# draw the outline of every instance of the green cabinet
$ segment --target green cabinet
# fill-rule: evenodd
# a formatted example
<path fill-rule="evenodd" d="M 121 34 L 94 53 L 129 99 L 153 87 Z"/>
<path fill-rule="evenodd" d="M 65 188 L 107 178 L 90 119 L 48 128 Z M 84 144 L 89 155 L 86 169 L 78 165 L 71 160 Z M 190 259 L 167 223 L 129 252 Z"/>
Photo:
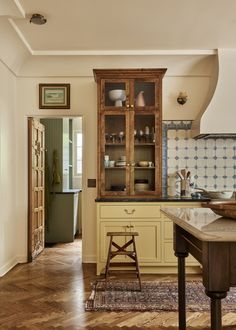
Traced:
<path fill-rule="evenodd" d="M 46 222 L 46 227 L 45 240 L 47 243 L 68 242 L 73 242 L 77 229 L 78 209 L 78 205 L 79 191 L 73 191 L 59 193 L 51 193 L 51 203 L 50 207 L 49 212 L 48 222 Z"/>

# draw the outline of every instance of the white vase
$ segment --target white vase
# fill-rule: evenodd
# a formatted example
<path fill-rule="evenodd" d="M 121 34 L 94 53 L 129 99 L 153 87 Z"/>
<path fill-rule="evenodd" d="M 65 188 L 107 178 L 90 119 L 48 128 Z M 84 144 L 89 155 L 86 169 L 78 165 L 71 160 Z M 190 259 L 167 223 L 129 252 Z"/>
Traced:
<path fill-rule="evenodd" d="M 140 91 L 136 98 L 135 103 L 136 106 L 141 107 L 145 106 L 144 93 L 144 91 Z"/>

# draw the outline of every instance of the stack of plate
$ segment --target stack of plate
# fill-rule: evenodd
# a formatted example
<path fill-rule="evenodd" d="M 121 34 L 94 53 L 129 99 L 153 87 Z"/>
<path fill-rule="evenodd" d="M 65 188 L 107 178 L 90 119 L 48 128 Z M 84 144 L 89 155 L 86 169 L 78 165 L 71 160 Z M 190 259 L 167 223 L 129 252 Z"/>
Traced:
<path fill-rule="evenodd" d="M 126 165 L 126 161 L 119 160 L 118 162 L 117 160 L 115 165 L 118 167 L 125 167 Z"/>
<path fill-rule="evenodd" d="M 135 186 L 134 184 L 135 191 L 145 191 L 149 190 L 150 187 L 149 186 L 148 179 L 136 179 L 135 182 Z"/>

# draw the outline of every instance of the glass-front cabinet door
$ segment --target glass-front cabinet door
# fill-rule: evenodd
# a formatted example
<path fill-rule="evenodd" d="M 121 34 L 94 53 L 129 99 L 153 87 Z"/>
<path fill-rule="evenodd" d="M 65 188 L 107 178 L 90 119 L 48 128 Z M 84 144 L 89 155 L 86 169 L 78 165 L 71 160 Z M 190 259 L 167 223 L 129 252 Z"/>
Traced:
<path fill-rule="evenodd" d="M 110 195 L 126 195 L 130 191 L 129 184 L 129 174 L 127 169 L 128 155 L 128 148 L 129 134 L 128 121 L 127 114 L 117 110 L 117 113 L 109 112 L 111 113 L 103 113 L 101 116 L 101 120 L 104 124 L 104 126 L 101 149 L 101 158 L 100 162 L 101 166 L 101 192 L 103 196 Z"/>
<path fill-rule="evenodd" d="M 130 85 L 128 80 L 122 79 L 116 80 L 118 79 L 103 79 L 101 83 L 101 109 L 104 110 L 113 110 L 126 109 L 129 104 L 129 96 L 130 92 L 129 87 Z"/>
<path fill-rule="evenodd" d="M 166 69 L 139 69 L 105 70 L 94 70 L 95 79 L 98 84 L 98 136 L 99 140 L 98 147 L 98 197 L 121 196 L 132 196 L 161 195 L 162 189 L 162 179 L 161 175 L 162 161 L 162 134 L 161 130 L 162 124 L 162 113 L 161 109 L 162 89 L 162 79 Z"/>
<path fill-rule="evenodd" d="M 157 180 L 156 180 L 159 176 L 158 170 L 158 166 L 156 166 L 156 162 L 157 154 L 159 150 L 156 146 L 156 114 L 146 114 L 139 112 L 134 111 L 134 143 L 132 144 L 131 153 L 133 162 L 132 163 L 133 165 L 131 171 L 131 194 L 134 195 L 151 194 L 155 193 L 158 187 L 156 185 Z"/>

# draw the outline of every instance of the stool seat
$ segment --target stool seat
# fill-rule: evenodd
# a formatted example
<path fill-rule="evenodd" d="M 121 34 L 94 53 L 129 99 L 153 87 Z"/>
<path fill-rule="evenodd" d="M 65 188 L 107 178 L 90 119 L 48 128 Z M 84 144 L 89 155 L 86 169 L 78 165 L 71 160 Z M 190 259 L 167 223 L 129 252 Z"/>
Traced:
<path fill-rule="evenodd" d="M 105 277 L 105 288 L 106 290 L 107 281 L 109 274 L 113 274 L 117 272 L 130 273 L 132 273 L 136 275 L 138 279 L 140 291 L 141 291 L 141 279 L 140 274 L 137 254 L 135 242 L 135 236 L 139 236 L 138 232 L 107 232 L 107 236 L 111 237 L 110 238 L 110 242 L 108 250 L 108 254 L 107 259 Z M 133 262 L 111 262 L 112 259 L 117 256 L 126 256 L 133 260 Z M 126 243 L 122 245 L 123 246 L 119 245 L 114 241 L 116 236 L 117 237 L 123 237 L 121 236 L 128 237 L 132 237 Z M 114 270 L 109 269 L 112 267 L 134 267 L 134 269 L 124 270 L 123 269 L 117 270 L 118 269 Z M 112 251 L 112 247 L 114 247 L 117 249 L 114 251 Z M 127 249 L 129 247 L 129 251 Z M 133 250 L 130 249 L 131 248 L 133 248 Z"/>
<path fill-rule="evenodd" d="M 139 236 L 138 232 L 107 232 L 107 236 Z"/>

